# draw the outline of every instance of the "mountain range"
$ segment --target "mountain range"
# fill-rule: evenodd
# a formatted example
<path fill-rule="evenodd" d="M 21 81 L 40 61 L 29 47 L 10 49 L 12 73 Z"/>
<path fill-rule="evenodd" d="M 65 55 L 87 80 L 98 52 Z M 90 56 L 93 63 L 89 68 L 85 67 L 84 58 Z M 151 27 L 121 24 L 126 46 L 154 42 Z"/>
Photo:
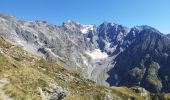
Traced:
<path fill-rule="evenodd" d="M 157 93 L 164 92 L 170 92 L 170 40 L 169 35 L 165 35 L 154 28 L 146 25 L 129 28 L 125 26 L 116 24 L 117 23 L 104 22 L 100 25 L 84 25 L 74 21 L 67 21 L 62 23 L 62 25 L 57 26 L 44 21 L 36 20 L 38 21 L 26 21 L 20 20 L 15 17 L 2 14 L 0 14 L 0 36 L 8 40 L 17 45 L 21 46 L 28 52 L 39 57 L 45 58 L 48 62 L 55 63 L 63 67 L 68 70 L 73 71 L 78 71 L 84 78 L 89 79 L 95 82 L 99 85 L 106 86 L 125 86 L 129 87 L 138 86 L 142 87 L 151 92 Z"/>

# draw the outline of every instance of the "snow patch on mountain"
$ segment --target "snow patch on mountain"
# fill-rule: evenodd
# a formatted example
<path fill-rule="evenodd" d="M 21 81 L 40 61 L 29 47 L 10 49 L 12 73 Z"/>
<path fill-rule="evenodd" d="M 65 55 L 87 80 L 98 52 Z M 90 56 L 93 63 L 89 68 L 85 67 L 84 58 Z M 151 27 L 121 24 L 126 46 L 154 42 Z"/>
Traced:
<path fill-rule="evenodd" d="M 107 53 L 103 52 L 99 49 L 96 49 L 92 51 L 88 51 L 85 53 L 91 57 L 91 58 L 95 60 L 98 59 L 104 59 L 108 57 Z"/>
<path fill-rule="evenodd" d="M 19 39 L 15 41 L 20 45 L 23 46 L 27 43 L 24 41 Z"/>
<path fill-rule="evenodd" d="M 85 34 L 88 32 L 90 31 L 88 30 L 93 30 L 93 28 L 94 30 L 93 25 L 83 25 L 83 29 L 82 27 L 81 31 L 84 35 Z"/>

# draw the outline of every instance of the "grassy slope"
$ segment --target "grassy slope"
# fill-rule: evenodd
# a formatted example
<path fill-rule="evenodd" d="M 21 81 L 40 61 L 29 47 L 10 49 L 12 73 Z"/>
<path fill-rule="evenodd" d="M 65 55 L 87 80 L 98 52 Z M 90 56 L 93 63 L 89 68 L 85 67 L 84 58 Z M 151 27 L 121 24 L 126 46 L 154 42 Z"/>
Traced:
<path fill-rule="evenodd" d="M 100 86 L 96 86 L 93 81 L 87 80 L 82 78 L 79 73 L 75 72 L 71 72 L 67 70 L 56 64 L 53 64 L 49 63 L 45 60 L 34 56 L 28 53 L 21 48 L 21 47 L 13 45 L 2 38 L 0 38 L 0 47 L 2 52 L 0 54 L 0 78 L 6 77 L 9 79 L 10 83 L 6 85 L 5 84 L 4 90 L 6 93 L 16 100 L 41 100 L 41 98 L 39 95 L 38 91 L 38 87 L 45 88 L 49 86 L 49 84 L 57 84 L 62 87 L 66 88 L 69 92 L 69 93 L 66 97 L 67 100 L 101 100 L 109 94 L 110 95 L 115 99 L 121 98 L 121 99 L 125 100 L 128 98 L 137 98 L 135 99 L 140 100 L 145 99 L 142 97 L 138 95 L 140 94 L 135 93 L 131 90 L 127 88 L 123 87 L 117 87 L 109 88 Z M 65 79 L 61 78 L 61 76 L 65 78 L 67 79 Z"/>

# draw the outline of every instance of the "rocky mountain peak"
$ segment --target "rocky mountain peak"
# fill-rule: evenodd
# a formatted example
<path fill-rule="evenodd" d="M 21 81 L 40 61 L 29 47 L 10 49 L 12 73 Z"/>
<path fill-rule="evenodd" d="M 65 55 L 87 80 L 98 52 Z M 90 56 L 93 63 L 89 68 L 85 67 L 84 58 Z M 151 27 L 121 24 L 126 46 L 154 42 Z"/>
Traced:
<path fill-rule="evenodd" d="M 81 26 L 81 24 L 75 21 L 71 20 L 68 20 L 64 22 L 63 21 L 62 26 L 68 27 L 66 26 L 76 26 L 74 27 L 78 26 Z"/>

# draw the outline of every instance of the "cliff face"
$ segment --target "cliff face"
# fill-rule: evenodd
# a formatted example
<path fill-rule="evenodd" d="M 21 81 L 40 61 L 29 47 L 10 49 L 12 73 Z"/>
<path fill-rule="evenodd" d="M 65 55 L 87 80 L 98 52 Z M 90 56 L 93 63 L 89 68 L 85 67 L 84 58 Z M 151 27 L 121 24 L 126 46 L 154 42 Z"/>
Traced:
<path fill-rule="evenodd" d="M 170 81 L 165 79 L 170 76 L 169 75 L 168 70 L 169 72 L 169 57 L 170 51 L 169 53 L 170 47 L 170 39 L 169 39 L 165 36 L 157 31 L 148 29 L 147 29 L 138 33 L 129 47 L 122 53 L 116 58 L 116 63 L 114 68 L 109 71 L 109 74 L 113 74 L 114 73 L 116 75 L 109 75 L 111 76 L 118 76 L 116 77 L 111 77 L 108 79 L 109 83 L 113 84 L 129 86 L 138 85 L 144 87 L 149 90 L 153 92 L 159 92 L 164 91 L 168 92 L 169 87 L 167 87 Z"/>

